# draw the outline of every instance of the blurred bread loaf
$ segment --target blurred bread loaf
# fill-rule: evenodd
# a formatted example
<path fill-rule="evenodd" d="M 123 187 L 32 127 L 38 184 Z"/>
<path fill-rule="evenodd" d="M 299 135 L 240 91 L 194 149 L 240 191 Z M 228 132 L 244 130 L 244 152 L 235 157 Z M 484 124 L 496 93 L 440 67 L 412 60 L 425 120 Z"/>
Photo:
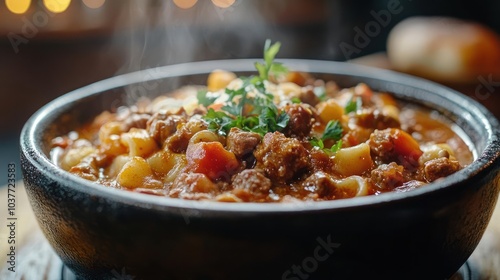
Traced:
<path fill-rule="evenodd" d="M 405 20 L 396 25 L 389 35 L 387 46 L 388 55 L 391 63 L 396 70 L 420 76 L 440 82 L 451 83 L 476 83 L 479 76 L 488 77 L 500 77 L 500 39 L 498 35 L 488 28 L 477 23 L 469 22 L 451 18 L 439 17 L 413 17 Z"/>

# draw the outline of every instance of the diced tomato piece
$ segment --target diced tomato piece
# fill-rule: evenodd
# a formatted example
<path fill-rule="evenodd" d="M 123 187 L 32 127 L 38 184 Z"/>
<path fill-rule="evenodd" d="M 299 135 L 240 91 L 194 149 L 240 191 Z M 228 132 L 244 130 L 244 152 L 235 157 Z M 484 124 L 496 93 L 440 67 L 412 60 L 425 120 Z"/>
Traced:
<path fill-rule="evenodd" d="M 237 170 L 239 163 L 234 154 L 224 148 L 220 142 L 201 142 L 199 143 L 189 145 L 186 152 L 187 164 L 187 171 L 198 173 L 202 173 L 212 180 L 229 179 L 233 173 Z"/>
<path fill-rule="evenodd" d="M 404 131 L 397 129 L 395 129 L 393 141 L 394 147 L 394 152 L 400 156 L 406 161 L 411 164 L 418 166 L 418 160 L 423 153 L 420 148 L 418 142 L 410 135 Z"/>

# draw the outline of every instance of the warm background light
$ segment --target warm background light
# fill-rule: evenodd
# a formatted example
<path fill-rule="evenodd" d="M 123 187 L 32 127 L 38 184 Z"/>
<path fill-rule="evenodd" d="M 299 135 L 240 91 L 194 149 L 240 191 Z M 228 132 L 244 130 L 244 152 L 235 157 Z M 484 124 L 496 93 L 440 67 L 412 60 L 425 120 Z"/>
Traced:
<path fill-rule="evenodd" d="M 94 9 L 101 8 L 99 7 L 103 6 L 106 0 L 83 0 L 83 3 L 88 7 Z"/>
<path fill-rule="evenodd" d="M 65 11 L 67 9 L 71 2 L 71 0 L 43 0 L 45 7 L 50 11 L 54 13 L 61 13 Z"/>
<path fill-rule="evenodd" d="M 22 14 L 26 12 L 30 6 L 31 2 L 31 0 L 6 0 L 5 2 L 8 9 L 13 13 L 18 14 Z"/>
<path fill-rule="evenodd" d="M 235 0 L 212 0 L 212 3 L 218 7 L 223 8 L 227 8 L 231 6 L 235 3 Z"/>
<path fill-rule="evenodd" d="M 188 9 L 194 6 L 197 2 L 197 0 L 174 0 L 175 5 L 179 7 L 180 8 L 184 9 Z"/>

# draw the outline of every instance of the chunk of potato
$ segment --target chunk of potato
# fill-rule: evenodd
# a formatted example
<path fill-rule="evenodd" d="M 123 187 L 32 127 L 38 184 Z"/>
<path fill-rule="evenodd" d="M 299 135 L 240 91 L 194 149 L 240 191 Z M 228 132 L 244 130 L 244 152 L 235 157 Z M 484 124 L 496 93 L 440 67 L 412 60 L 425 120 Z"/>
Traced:
<path fill-rule="evenodd" d="M 100 152 L 104 154 L 112 156 L 116 156 L 127 153 L 127 147 L 122 143 L 121 138 L 119 135 L 113 134 L 108 137 L 102 140 L 101 139 L 101 143 L 99 147 Z"/>
<path fill-rule="evenodd" d="M 316 105 L 317 110 L 320 118 L 323 123 L 327 123 L 332 120 L 338 120 L 340 121 L 344 112 L 344 108 L 338 103 L 334 99 L 330 99 L 328 100 L 320 103 Z"/>

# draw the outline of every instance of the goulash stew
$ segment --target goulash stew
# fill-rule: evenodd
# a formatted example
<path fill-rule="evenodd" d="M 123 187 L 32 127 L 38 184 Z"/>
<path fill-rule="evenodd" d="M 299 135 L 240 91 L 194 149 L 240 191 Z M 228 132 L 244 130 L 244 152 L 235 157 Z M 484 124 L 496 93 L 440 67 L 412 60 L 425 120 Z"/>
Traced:
<path fill-rule="evenodd" d="M 435 112 L 398 102 L 390 94 L 375 92 L 365 84 L 359 84 L 351 88 L 339 88 L 335 82 L 316 79 L 306 73 L 290 72 L 282 65 L 273 61 L 280 43 L 272 45 L 267 42 L 262 63 L 255 63 L 259 75 L 247 77 L 237 77 L 234 73 L 218 70 L 209 75 L 206 87 L 186 87 L 148 102 L 139 102 L 132 106 L 119 108 L 116 112 L 103 112 L 90 123 L 66 135 L 53 139 L 52 156 L 60 167 L 82 178 L 110 187 L 175 198 L 229 202 L 281 202 L 302 200 L 317 201 L 340 199 L 377 194 L 394 191 L 403 192 L 418 188 L 454 173 L 472 161 L 472 154 L 462 139 L 454 132 L 452 123 Z"/>

